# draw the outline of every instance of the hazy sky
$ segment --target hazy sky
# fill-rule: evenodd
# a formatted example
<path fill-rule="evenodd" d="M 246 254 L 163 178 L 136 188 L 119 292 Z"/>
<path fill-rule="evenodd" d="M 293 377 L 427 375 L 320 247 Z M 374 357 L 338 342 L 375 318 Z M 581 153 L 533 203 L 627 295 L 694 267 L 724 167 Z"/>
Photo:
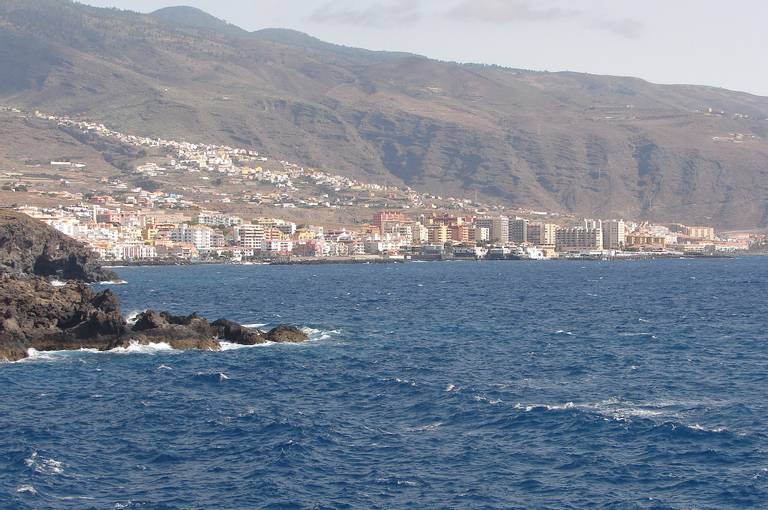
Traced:
<path fill-rule="evenodd" d="M 768 0 L 374 0 L 81 0 L 85 3 L 147 12 L 171 5 L 192 5 L 249 30 L 271 27 L 294 28 L 331 42 L 359 47 L 413 52 L 444 60 L 489 63 L 521 68 L 553 71 L 568 70 L 594 73 L 637 76 L 659 83 L 688 83 L 710 85 L 768 95 Z"/>

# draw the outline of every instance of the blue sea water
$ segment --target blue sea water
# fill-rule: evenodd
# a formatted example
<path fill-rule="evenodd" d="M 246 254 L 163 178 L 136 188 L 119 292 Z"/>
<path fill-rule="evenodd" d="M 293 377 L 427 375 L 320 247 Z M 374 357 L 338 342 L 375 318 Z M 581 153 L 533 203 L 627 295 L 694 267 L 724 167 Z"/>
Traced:
<path fill-rule="evenodd" d="M 760 257 L 729 260 L 674 260 L 598 263 L 562 262 L 472 262 L 337 266 L 214 266 L 119 269 L 127 284 L 117 287 L 126 314 L 149 307 L 228 318 L 249 324 L 295 323 L 310 330 L 313 341 L 304 345 L 270 345 L 217 352 L 176 352 L 158 348 L 106 353 L 85 352 L 41 354 L 23 362 L 0 365 L 0 508 L 126 509 L 567 508 L 710 509 L 768 507 L 767 317 L 768 262 Z"/>

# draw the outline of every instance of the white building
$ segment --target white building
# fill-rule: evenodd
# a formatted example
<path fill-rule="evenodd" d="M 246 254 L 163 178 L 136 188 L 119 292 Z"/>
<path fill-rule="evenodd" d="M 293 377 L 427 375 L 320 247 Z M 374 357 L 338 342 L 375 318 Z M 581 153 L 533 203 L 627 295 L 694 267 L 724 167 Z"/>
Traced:
<path fill-rule="evenodd" d="M 210 227 L 204 226 L 190 226 L 186 224 L 182 224 L 171 231 L 171 241 L 178 243 L 185 243 L 194 245 L 199 250 L 207 250 L 211 248 L 212 231 Z"/>

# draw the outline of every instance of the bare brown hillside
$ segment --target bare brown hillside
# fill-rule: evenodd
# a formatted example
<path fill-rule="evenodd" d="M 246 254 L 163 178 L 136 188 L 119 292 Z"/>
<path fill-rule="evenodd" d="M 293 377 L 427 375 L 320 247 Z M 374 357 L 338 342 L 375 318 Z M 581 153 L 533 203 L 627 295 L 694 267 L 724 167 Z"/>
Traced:
<path fill-rule="evenodd" d="M 92 118 L 128 132 L 250 146 L 266 153 L 348 175 L 391 183 L 403 183 L 435 193 L 485 197 L 514 206 L 566 211 L 580 214 L 713 223 L 721 227 L 754 227 L 768 224 L 768 98 L 708 87 L 655 85 L 639 79 L 569 73 L 548 73 L 433 61 L 416 55 L 374 52 L 332 45 L 295 32 L 274 29 L 250 33 L 189 8 L 166 9 L 153 15 L 87 7 L 64 0 L 0 0 L 0 67 L 0 99 L 3 103 Z"/>

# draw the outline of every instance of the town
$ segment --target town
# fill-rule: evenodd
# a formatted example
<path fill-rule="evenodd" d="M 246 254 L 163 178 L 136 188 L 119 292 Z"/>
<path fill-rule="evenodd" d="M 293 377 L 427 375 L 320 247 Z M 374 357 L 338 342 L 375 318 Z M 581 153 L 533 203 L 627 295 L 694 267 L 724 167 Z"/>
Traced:
<path fill-rule="evenodd" d="M 471 200 L 418 193 L 411 188 L 369 183 L 283 161 L 274 161 L 250 149 L 142 137 L 113 131 L 102 124 L 5 107 L 4 112 L 51 124 L 87 141 L 108 140 L 122 147 L 140 148 L 142 157 L 131 163 L 121 163 L 133 184 L 119 178 L 100 179 L 107 184 L 101 189 L 73 189 L 65 178 L 53 189 L 49 181 L 23 184 L 24 173 L 6 172 L 4 189 L 19 197 L 14 208 L 43 221 L 62 232 L 89 245 L 106 263 L 150 264 L 204 262 L 250 263 L 257 262 L 288 263 L 482 259 L 512 260 L 579 259 L 624 259 L 692 256 L 722 256 L 764 245 L 765 236 L 747 232 L 716 232 L 712 226 L 653 223 L 620 219 L 594 219 L 537 211 L 508 209 Z M 298 222 L 291 212 L 298 209 L 348 211 L 343 227 L 316 212 Z M 68 160 L 46 162 L 46 166 L 78 175 L 87 174 L 86 163 Z M 51 198 L 55 204 L 26 204 L 23 199 L 34 195 Z M 267 208 L 271 215 L 259 215 L 249 212 L 253 203 Z M 206 192 L 206 183 L 230 184 L 231 193 L 216 187 Z M 186 179 L 198 179 L 195 186 L 171 183 Z M 257 186 L 259 191 L 243 191 L 245 186 Z M 157 151 L 152 158 L 145 150 Z"/>
<path fill-rule="evenodd" d="M 763 239 L 752 234 L 719 239 L 712 227 L 701 226 L 641 224 L 616 219 L 608 220 L 584 219 L 577 223 L 566 225 L 525 218 L 511 218 L 503 215 L 467 217 L 446 213 L 435 213 L 411 217 L 399 211 L 381 211 L 355 229 L 334 229 L 320 225 L 298 224 L 278 218 L 244 218 L 215 211 L 159 209 L 133 210 L 96 204 L 83 204 L 55 209 L 21 206 L 18 210 L 47 223 L 62 232 L 89 245 L 104 260 L 110 262 L 240 262 L 383 261 L 479 259 L 518 259 L 540 260 L 556 258 L 598 259 L 647 258 L 684 256 L 723 255 L 746 250 Z"/>

